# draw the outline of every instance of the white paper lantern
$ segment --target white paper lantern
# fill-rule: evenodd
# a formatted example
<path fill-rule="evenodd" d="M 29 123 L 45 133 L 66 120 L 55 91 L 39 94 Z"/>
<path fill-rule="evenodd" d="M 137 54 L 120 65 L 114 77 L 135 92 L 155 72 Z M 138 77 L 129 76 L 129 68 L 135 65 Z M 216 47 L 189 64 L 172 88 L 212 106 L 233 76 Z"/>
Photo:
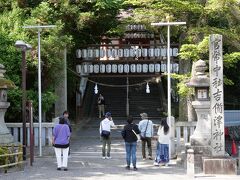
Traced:
<path fill-rule="evenodd" d="M 82 72 L 81 69 L 81 65 L 76 65 L 76 72 L 80 74 Z"/>
<path fill-rule="evenodd" d="M 123 49 L 118 49 L 118 55 L 119 57 L 123 57 Z"/>
<path fill-rule="evenodd" d="M 88 64 L 84 64 L 83 67 L 83 73 L 86 73 L 87 75 L 88 71 Z"/>
<path fill-rule="evenodd" d="M 161 67 L 160 64 L 155 64 L 155 72 L 158 73 L 161 71 Z"/>
<path fill-rule="evenodd" d="M 88 49 L 87 52 L 87 56 L 90 58 L 94 57 L 93 56 L 93 50 L 92 49 Z"/>
<path fill-rule="evenodd" d="M 163 72 L 167 72 L 167 65 L 165 64 L 161 64 L 161 71 Z"/>
<path fill-rule="evenodd" d="M 144 48 L 142 50 L 142 55 L 143 57 L 147 57 L 147 50 L 148 49 Z"/>
<path fill-rule="evenodd" d="M 83 58 L 87 58 L 87 50 L 86 49 L 82 49 L 82 56 Z"/>
<path fill-rule="evenodd" d="M 77 49 L 76 52 L 76 56 L 77 58 L 81 58 L 82 56 L 81 50 L 79 49 Z"/>
<path fill-rule="evenodd" d="M 174 49 L 170 48 L 170 56 L 174 55 L 173 54 L 173 50 Z"/>
<path fill-rule="evenodd" d="M 147 73 L 148 71 L 148 65 L 147 64 L 143 64 L 142 67 L 142 71 L 143 73 Z"/>
<path fill-rule="evenodd" d="M 100 67 L 100 73 L 105 73 L 105 64 L 101 64 Z"/>
<path fill-rule="evenodd" d="M 176 57 L 178 56 L 178 48 L 173 48 L 173 56 Z"/>
<path fill-rule="evenodd" d="M 141 54 L 142 50 L 140 49 L 136 49 L 136 57 L 141 57 L 141 56 L 142 52 Z"/>
<path fill-rule="evenodd" d="M 147 51 L 149 52 L 149 57 L 154 57 L 154 50 L 155 49 L 151 48 Z"/>
<path fill-rule="evenodd" d="M 165 48 L 161 48 L 161 56 L 166 57 L 167 55 L 167 49 Z"/>
<path fill-rule="evenodd" d="M 123 65 L 122 64 L 118 64 L 118 73 L 123 73 Z"/>
<path fill-rule="evenodd" d="M 142 71 L 142 64 L 137 64 L 137 65 L 136 69 L 137 73 L 141 73 Z"/>
<path fill-rule="evenodd" d="M 107 64 L 106 67 L 106 71 L 107 73 L 111 73 L 112 72 L 111 69 L 111 64 Z"/>
<path fill-rule="evenodd" d="M 149 64 L 149 72 L 152 73 L 154 72 L 154 64 Z"/>
<path fill-rule="evenodd" d="M 112 64 L 112 73 L 117 73 L 117 65 L 116 64 Z"/>
<path fill-rule="evenodd" d="M 100 56 L 100 50 L 99 49 L 95 49 L 94 52 L 94 56 L 97 58 L 101 57 Z"/>
<path fill-rule="evenodd" d="M 131 73 L 135 73 L 136 71 L 136 65 L 135 64 L 131 64 L 130 67 L 130 69 Z"/>
<path fill-rule="evenodd" d="M 135 52 L 134 49 L 131 48 L 129 54 L 130 57 L 134 57 L 135 56 Z"/>
<path fill-rule="evenodd" d="M 108 58 L 112 57 L 112 49 L 107 49 L 107 56 Z"/>
<path fill-rule="evenodd" d="M 154 51 L 155 58 L 156 57 L 160 57 L 161 53 L 160 54 L 160 49 L 159 48 L 155 48 Z"/>
<path fill-rule="evenodd" d="M 124 73 L 129 73 L 129 64 L 125 64 L 124 67 Z"/>
<path fill-rule="evenodd" d="M 94 66 L 94 73 L 99 73 L 99 66 L 100 65 L 96 64 Z"/>
<path fill-rule="evenodd" d="M 112 49 L 112 57 L 114 58 L 118 56 L 117 53 L 118 52 L 117 49 Z"/>
<path fill-rule="evenodd" d="M 100 49 L 100 56 L 101 58 L 105 57 L 106 53 L 105 49 Z"/>
<path fill-rule="evenodd" d="M 94 69 L 92 64 L 90 64 L 89 67 L 89 73 L 93 73 L 94 72 L 93 68 Z"/>
<path fill-rule="evenodd" d="M 129 49 L 124 49 L 124 57 L 129 57 Z"/>

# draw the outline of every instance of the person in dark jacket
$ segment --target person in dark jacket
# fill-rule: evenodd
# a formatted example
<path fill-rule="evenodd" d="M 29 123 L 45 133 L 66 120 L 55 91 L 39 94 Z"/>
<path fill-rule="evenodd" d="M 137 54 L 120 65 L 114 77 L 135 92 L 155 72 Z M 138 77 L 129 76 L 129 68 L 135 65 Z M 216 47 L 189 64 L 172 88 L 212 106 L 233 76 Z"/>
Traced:
<path fill-rule="evenodd" d="M 67 124 L 69 127 L 71 133 L 72 133 L 72 129 L 71 124 L 69 118 L 69 112 L 66 110 L 65 110 L 62 115 L 61 118 L 64 118 L 64 124 Z"/>
<path fill-rule="evenodd" d="M 127 164 L 126 169 L 130 170 L 130 165 L 132 160 L 133 167 L 133 170 L 137 171 L 136 162 L 136 155 L 137 141 L 138 139 L 137 134 L 140 134 L 140 131 L 137 125 L 133 123 L 133 119 L 132 116 L 129 116 L 127 120 L 127 122 L 128 124 L 124 126 L 124 129 L 122 131 L 122 136 L 125 141 L 126 156 L 126 160 Z"/>

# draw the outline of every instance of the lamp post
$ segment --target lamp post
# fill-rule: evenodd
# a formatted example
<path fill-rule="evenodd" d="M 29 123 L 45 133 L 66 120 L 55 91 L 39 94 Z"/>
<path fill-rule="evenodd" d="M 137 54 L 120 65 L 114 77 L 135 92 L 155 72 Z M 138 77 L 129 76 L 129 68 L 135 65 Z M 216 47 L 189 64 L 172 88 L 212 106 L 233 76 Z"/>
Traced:
<path fill-rule="evenodd" d="M 26 160 L 26 51 L 32 48 L 31 45 L 27 44 L 24 42 L 20 40 L 17 40 L 15 44 L 16 47 L 21 49 L 22 53 L 22 86 L 22 121 L 23 139 L 23 160 Z"/>
<path fill-rule="evenodd" d="M 53 25 L 46 25 L 40 26 L 42 25 L 37 25 L 35 26 L 25 26 L 22 28 L 31 29 L 38 29 L 38 100 L 39 122 L 39 156 L 42 156 L 42 102 L 41 83 L 41 59 L 40 44 L 40 32 L 45 28 L 53 28 L 57 26 Z"/>
<path fill-rule="evenodd" d="M 171 80 L 170 73 L 171 75 L 170 66 L 170 34 L 170 26 L 179 25 L 184 25 L 187 23 L 185 22 L 169 22 L 170 18 L 169 16 L 166 17 L 167 21 L 168 22 L 151 23 L 152 26 L 167 26 L 167 76 L 168 92 L 167 90 L 168 94 L 167 96 L 168 102 L 168 119 L 170 130 L 170 136 L 171 134 Z M 171 157 L 171 144 L 170 142 L 169 145 L 169 160 Z M 171 140 L 169 141 L 171 142 Z"/>

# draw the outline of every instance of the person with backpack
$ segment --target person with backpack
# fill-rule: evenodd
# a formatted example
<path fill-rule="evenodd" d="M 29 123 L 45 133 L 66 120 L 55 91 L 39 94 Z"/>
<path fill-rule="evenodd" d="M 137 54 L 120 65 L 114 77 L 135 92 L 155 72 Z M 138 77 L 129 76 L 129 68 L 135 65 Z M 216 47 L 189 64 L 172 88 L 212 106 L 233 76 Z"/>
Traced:
<path fill-rule="evenodd" d="M 169 147 L 170 135 L 170 131 L 169 126 L 166 120 L 167 119 L 163 119 L 159 127 L 157 135 L 158 135 L 158 140 L 157 145 L 156 156 L 154 164 L 155 166 L 159 166 L 162 162 L 164 164 L 162 165 L 168 166 L 169 160 Z"/>
<path fill-rule="evenodd" d="M 112 113 L 108 112 L 105 114 L 105 118 L 100 122 L 100 125 L 99 130 L 102 143 L 102 159 L 111 159 L 110 153 L 111 149 L 111 127 L 115 127 L 115 125 L 112 119 L 111 114 Z M 107 155 L 106 152 L 106 144 L 107 146 Z"/>
<path fill-rule="evenodd" d="M 140 131 L 137 125 L 133 123 L 133 117 L 131 116 L 129 116 L 127 120 L 128 125 L 125 125 L 121 133 L 122 133 L 122 136 L 125 142 L 126 156 L 126 160 L 127 164 L 126 169 L 129 170 L 130 170 L 130 165 L 132 161 L 132 163 L 134 172 L 135 171 L 137 170 L 136 163 L 136 156 L 137 146 L 138 134 L 140 134 Z"/>

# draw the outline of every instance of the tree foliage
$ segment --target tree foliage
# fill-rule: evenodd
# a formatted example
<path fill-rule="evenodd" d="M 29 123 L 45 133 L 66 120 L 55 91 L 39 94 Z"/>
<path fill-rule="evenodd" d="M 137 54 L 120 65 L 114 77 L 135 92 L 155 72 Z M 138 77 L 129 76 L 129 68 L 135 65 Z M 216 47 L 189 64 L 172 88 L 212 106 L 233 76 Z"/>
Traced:
<path fill-rule="evenodd" d="M 58 72 L 61 67 L 63 56 L 63 50 L 66 46 L 68 50 L 68 67 L 75 68 L 75 50 L 81 46 L 94 43 L 99 43 L 101 35 L 107 35 L 113 37 L 122 35 L 124 31 L 124 26 L 129 23 L 138 23 L 145 24 L 148 29 L 161 34 L 166 37 L 166 31 L 165 27 L 154 27 L 149 24 L 153 22 L 166 21 L 166 15 L 170 16 L 172 21 L 187 21 L 187 26 L 181 26 L 171 27 L 171 43 L 181 43 L 181 49 L 179 55 L 180 60 L 184 62 L 195 61 L 199 59 L 208 60 L 208 38 L 210 34 L 218 33 L 223 35 L 224 75 L 225 90 L 234 93 L 227 93 L 228 98 L 239 97 L 239 72 L 236 70 L 239 65 L 240 33 L 240 14 L 239 1 L 235 0 L 161 0 L 55 0 L 1 0 L 0 5 L 0 62 L 7 68 L 6 76 L 16 84 L 17 88 L 9 91 L 9 99 L 11 103 L 11 108 L 8 112 L 8 119 L 15 119 L 21 111 L 21 52 L 14 47 L 15 42 L 20 39 L 31 44 L 33 47 L 31 53 L 27 53 L 28 80 L 27 84 L 28 90 L 28 97 L 34 100 L 35 109 L 37 109 L 37 64 L 38 60 L 37 53 L 37 34 L 36 29 L 24 29 L 23 26 L 28 25 L 45 25 L 54 24 L 57 28 L 45 29 L 41 31 L 41 50 L 43 90 L 43 107 L 44 111 L 48 111 L 57 98 L 54 94 L 54 87 L 59 81 L 60 76 Z M 173 76 L 179 80 L 179 93 L 184 95 L 185 91 L 184 83 L 191 73 L 182 75 L 183 76 Z M 68 91 L 74 97 L 76 78 L 68 73 Z M 129 12 L 128 17 L 119 17 L 120 12 Z"/>

